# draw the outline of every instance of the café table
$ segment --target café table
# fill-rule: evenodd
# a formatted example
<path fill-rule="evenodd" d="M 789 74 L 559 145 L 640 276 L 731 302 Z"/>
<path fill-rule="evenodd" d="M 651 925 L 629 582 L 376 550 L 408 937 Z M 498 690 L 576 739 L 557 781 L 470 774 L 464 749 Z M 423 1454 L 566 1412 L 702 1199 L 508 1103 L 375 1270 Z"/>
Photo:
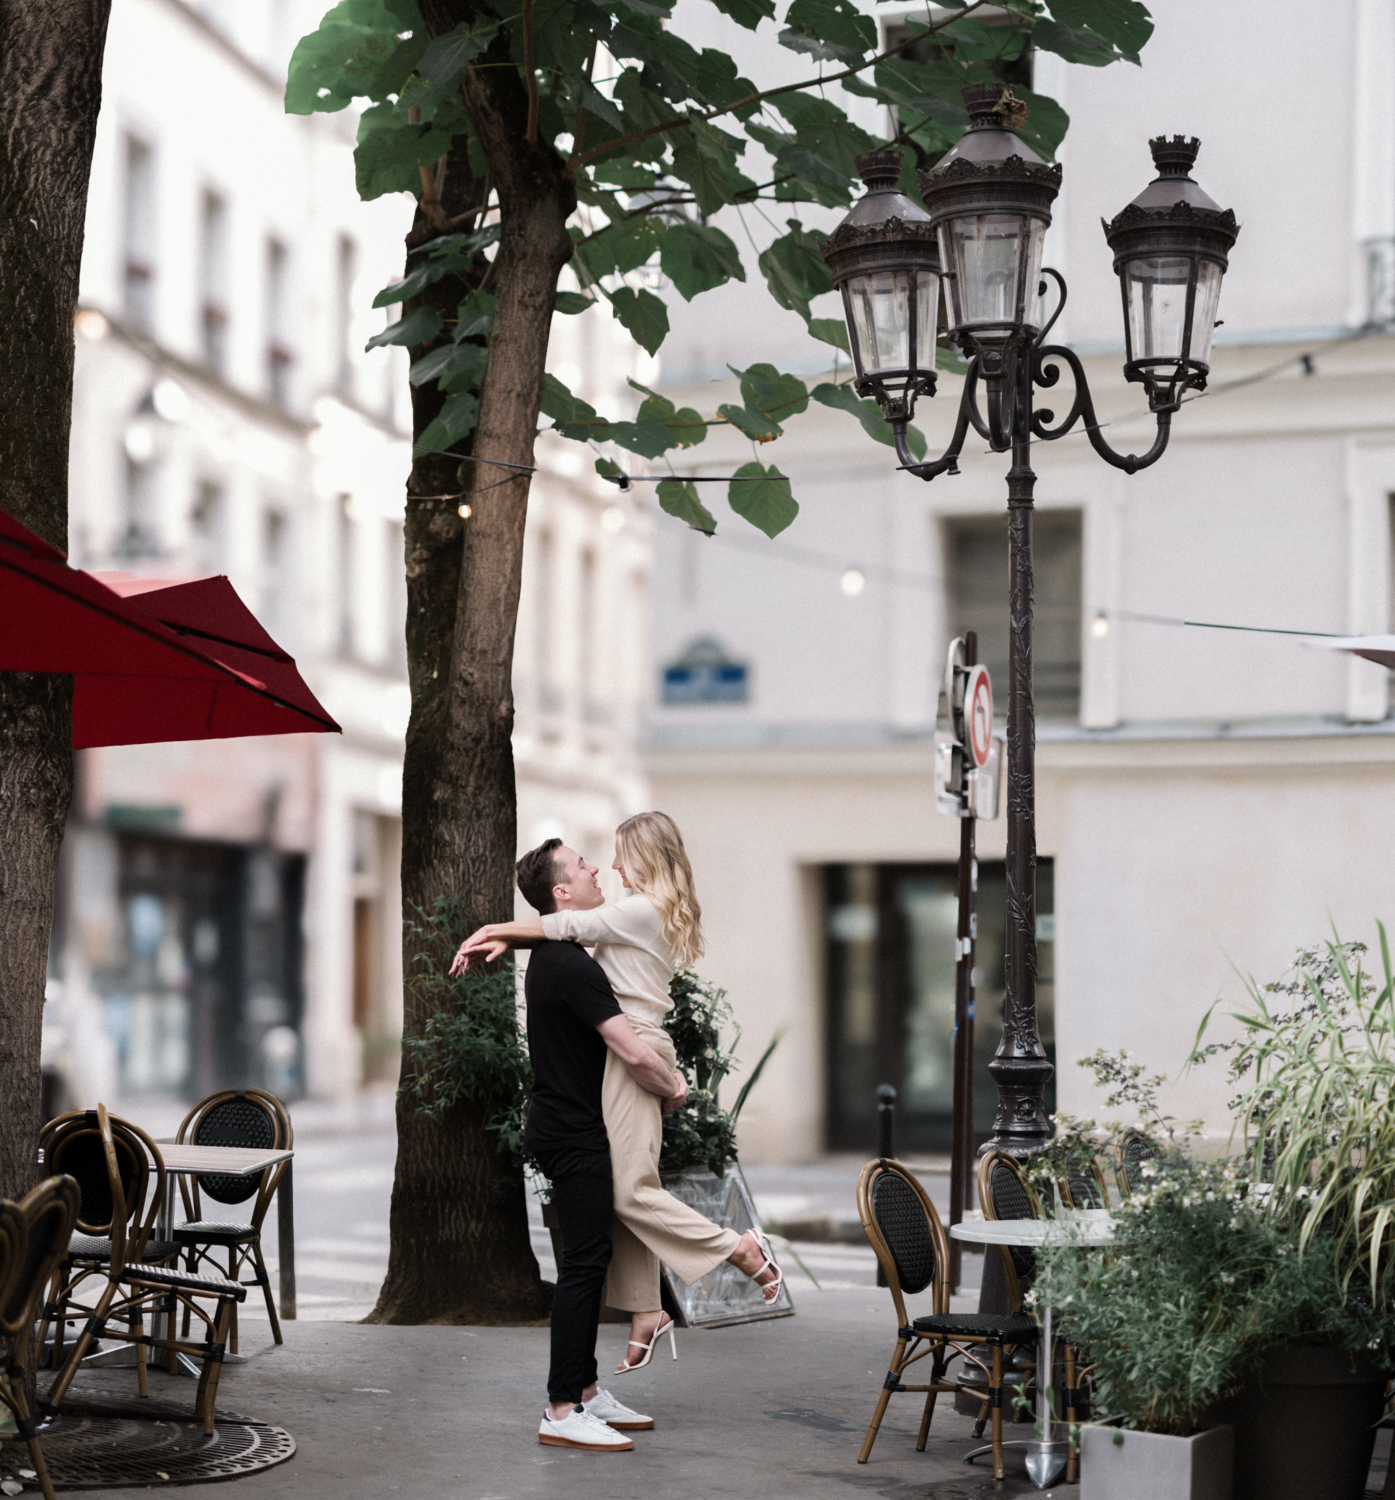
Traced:
<path fill-rule="evenodd" d="M 154 1238 L 167 1241 L 173 1237 L 173 1213 L 176 1190 L 173 1177 L 211 1175 L 253 1177 L 285 1160 L 288 1164 L 277 1189 L 279 1285 L 279 1309 L 282 1319 L 296 1319 L 296 1287 L 292 1170 L 294 1151 L 185 1144 L 159 1140 L 158 1145 L 168 1179 Z M 120 1346 L 88 1356 L 83 1365 L 116 1362 L 131 1354 L 127 1347 Z M 200 1368 L 184 1355 L 176 1357 L 180 1370 L 197 1378 Z M 163 1315 L 157 1315 L 155 1336 L 164 1338 Z M 232 1362 L 240 1357 L 226 1355 L 225 1360 Z"/>
<path fill-rule="evenodd" d="M 1053 1218 L 988 1220 L 978 1212 L 949 1227 L 950 1236 L 963 1242 L 1036 1248 L 1048 1245 L 1067 1244 L 1082 1248 L 1103 1247 L 1115 1242 L 1117 1231 L 1113 1213 L 1108 1209 L 1060 1210 Z M 1055 1481 L 1067 1464 L 1068 1441 L 1051 1440 L 1056 1420 L 1040 1371 L 1052 1372 L 1052 1309 L 1048 1304 L 1040 1309 L 1039 1322 L 1037 1398 L 1037 1438 L 1003 1443 L 1003 1447 L 1025 1448 L 1028 1472 L 1037 1489 L 1043 1489 Z M 966 1463 L 992 1449 L 984 1446 L 966 1455 Z"/>

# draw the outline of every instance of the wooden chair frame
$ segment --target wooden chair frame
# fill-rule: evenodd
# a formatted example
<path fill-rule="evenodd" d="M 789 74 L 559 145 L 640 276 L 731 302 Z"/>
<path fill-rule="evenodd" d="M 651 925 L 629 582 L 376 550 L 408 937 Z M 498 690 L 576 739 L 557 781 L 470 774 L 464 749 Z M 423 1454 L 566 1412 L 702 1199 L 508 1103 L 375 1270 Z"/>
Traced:
<path fill-rule="evenodd" d="M 1105 1177 L 1097 1157 L 1091 1154 L 1088 1163 L 1088 1170 L 1083 1160 L 1079 1161 L 1080 1177 L 1088 1176 L 1100 1196 L 1102 1207 L 1106 1209 L 1111 1207 L 1110 1195 Z M 1070 1172 L 1066 1175 L 1057 1179 L 1057 1188 L 1060 1200 L 1063 1206 L 1074 1209 L 1088 1208 L 1093 1205 L 1076 1202 L 1076 1193 L 1072 1185 Z"/>
<path fill-rule="evenodd" d="M 892 1392 L 923 1392 L 927 1394 L 915 1450 L 924 1451 L 938 1393 L 956 1393 L 960 1383 L 944 1378 L 950 1362 L 959 1357 L 981 1369 L 989 1378 L 988 1395 L 976 1397 L 983 1407 L 980 1422 L 991 1416 L 995 1479 L 1003 1479 L 1002 1436 L 1003 1351 L 1037 1341 L 1035 1323 L 1028 1332 L 1017 1319 L 993 1315 L 949 1313 L 948 1240 L 935 1207 L 916 1176 L 900 1162 L 881 1158 L 868 1163 L 860 1175 L 856 1191 L 859 1217 L 891 1291 L 898 1326 L 897 1339 L 883 1385 L 858 1461 L 867 1463 Z M 907 1185 L 925 1216 L 934 1261 L 931 1316 L 910 1320 L 906 1309 L 900 1269 L 878 1221 L 873 1199 L 877 1183 L 890 1175 Z M 906 1384 L 900 1379 L 909 1366 L 928 1355 L 932 1357 L 930 1380 L 923 1384 Z M 991 1351 L 987 1361 L 974 1351 L 986 1343 Z"/>
<path fill-rule="evenodd" d="M 5 1382 L 0 1382 L 0 1402 L 13 1414 L 19 1438 L 25 1442 L 45 1500 L 57 1500 L 25 1392 L 25 1366 L 39 1301 L 67 1247 L 79 1211 L 80 1191 L 74 1178 L 61 1175 L 49 1177 L 19 1202 L 0 1201 L 0 1340 L 6 1347 Z"/>
<path fill-rule="evenodd" d="M 112 1122 L 102 1104 L 95 1111 L 107 1162 L 113 1205 L 111 1258 L 106 1267 L 107 1283 L 45 1399 L 54 1410 L 60 1406 L 93 1339 L 111 1336 L 135 1344 L 140 1397 L 148 1397 L 147 1348 L 163 1350 L 173 1373 L 178 1355 L 202 1356 L 202 1366 L 194 1403 L 195 1413 L 203 1419 L 204 1433 L 212 1434 L 215 1399 L 234 1305 L 246 1298 L 246 1287 L 218 1276 L 192 1275 L 173 1266 L 145 1264 L 128 1257 L 124 1189 L 117 1155 L 115 1126 L 145 1142 L 163 1188 L 165 1172 L 158 1148 L 146 1134 L 127 1122 Z M 201 1344 L 174 1337 L 175 1316 L 181 1306 L 200 1319 L 208 1331 Z M 146 1309 L 166 1315 L 166 1337 L 147 1336 L 143 1330 Z M 129 1329 L 126 1333 L 109 1331 L 107 1322 L 124 1317 Z M 213 1298 L 217 1306 L 208 1312 L 198 1304 L 199 1297 Z"/>
<path fill-rule="evenodd" d="M 214 1250 L 227 1250 L 227 1279 L 262 1288 L 275 1344 L 284 1343 L 269 1274 L 261 1250 L 261 1228 L 289 1162 L 282 1162 L 260 1173 L 260 1181 L 246 1195 L 255 1198 L 249 1226 L 227 1226 L 226 1232 L 200 1236 L 192 1226 L 203 1222 L 199 1177 L 180 1177 L 178 1181 L 186 1222 L 173 1228 L 173 1237 L 183 1251 L 187 1270 L 195 1274 L 205 1260 L 214 1266 Z M 238 1089 L 228 1088 L 214 1092 L 198 1102 L 185 1117 L 175 1137 L 178 1144 L 197 1143 L 199 1126 L 213 1110 L 232 1101 L 247 1100 L 263 1109 L 273 1122 L 273 1146 L 274 1150 L 291 1149 L 295 1137 L 288 1109 L 276 1096 L 257 1088 Z M 238 1353 L 238 1320 L 235 1308 L 231 1328 L 230 1352 Z M 252 1270 L 251 1282 L 242 1282 L 242 1273 L 250 1261 Z M 189 1333 L 187 1310 L 182 1332 Z"/>
<path fill-rule="evenodd" d="M 1040 1199 L 1023 1175 L 1020 1163 L 1008 1153 L 994 1149 L 980 1159 L 977 1183 L 980 1204 L 986 1220 L 998 1219 L 993 1193 L 993 1176 L 996 1169 L 1004 1166 L 1012 1172 L 1031 1206 L 1033 1218 L 1042 1218 Z M 1079 1381 L 1084 1372 L 1079 1366 L 1077 1349 L 1069 1341 L 1061 1340 L 1064 1371 L 1063 1408 L 1066 1422 L 1073 1427 L 1078 1423 L 1080 1396 Z M 1009 1246 L 999 1245 L 1008 1289 L 1010 1306 L 1016 1311 L 1022 1308 L 1023 1293 L 1018 1271 Z M 1079 1455 L 1072 1445 L 1067 1458 L 1066 1483 L 1075 1483 L 1078 1472 Z M 1058 1187 L 1065 1187 L 1064 1201 L 1069 1201 L 1069 1185 L 1058 1182 Z M 1091 1162 L 1098 1176 L 1098 1163 Z"/>
<path fill-rule="evenodd" d="M 1129 1180 L 1128 1165 L 1128 1148 L 1136 1142 L 1140 1143 L 1146 1148 L 1140 1157 L 1140 1161 L 1154 1159 L 1157 1154 L 1156 1146 L 1142 1131 L 1131 1129 L 1124 1132 L 1113 1145 L 1115 1179 L 1122 1197 L 1132 1196 L 1133 1188 Z"/>
<path fill-rule="evenodd" d="M 97 1110 L 72 1112 L 50 1121 L 39 1133 L 46 1173 L 62 1173 L 64 1153 L 82 1139 L 100 1140 L 105 1157 L 112 1216 L 106 1221 L 82 1219 L 80 1210 L 74 1229 L 79 1235 L 111 1239 L 111 1257 L 84 1254 L 70 1245 L 57 1266 L 50 1293 L 44 1305 L 39 1344 L 45 1343 L 50 1323 L 54 1324 L 53 1368 L 61 1366 L 67 1323 L 75 1312 L 91 1315 L 95 1308 L 80 1301 L 77 1289 L 90 1278 L 102 1276 L 117 1257 L 144 1263 L 168 1185 L 163 1160 L 156 1145 L 146 1132 L 124 1120 L 108 1118 L 105 1134 L 101 1122 L 106 1108 L 99 1105 Z M 160 1262 L 171 1259 L 175 1251 L 161 1254 Z"/>

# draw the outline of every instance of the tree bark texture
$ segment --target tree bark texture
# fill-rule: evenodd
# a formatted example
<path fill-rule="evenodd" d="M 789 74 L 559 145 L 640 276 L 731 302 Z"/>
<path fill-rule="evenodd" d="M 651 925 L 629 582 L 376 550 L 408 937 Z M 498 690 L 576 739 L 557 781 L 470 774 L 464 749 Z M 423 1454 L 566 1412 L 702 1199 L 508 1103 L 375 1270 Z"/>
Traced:
<path fill-rule="evenodd" d="M 486 462 L 466 463 L 436 455 L 417 460 L 409 486 L 407 535 L 408 645 L 413 703 L 404 769 L 402 889 L 408 922 L 446 894 L 462 898 L 464 929 L 511 917 L 517 839 L 513 736 L 512 666 L 529 477 Z M 439 1122 L 420 1117 L 400 1092 L 389 1267 L 371 1322 L 518 1322 L 545 1318 L 551 1301 L 529 1243 L 523 1183 L 500 1183 L 501 1164 L 480 1109 L 461 1104 Z M 501 240 L 488 281 L 497 298 L 479 420 L 469 450 L 480 459 L 531 465 L 558 274 L 572 252 L 565 224 L 577 201 L 557 152 L 526 142 L 527 95 L 501 38 L 486 61 L 496 64 L 469 75 L 461 91 L 484 150 L 501 211 Z M 463 149 L 448 160 L 441 212 L 448 218 L 485 199 L 487 184 L 472 180 Z M 434 36 L 472 16 L 468 5 L 428 0 L 421 9 Z M 446 277 L 425 292 L 448 317 L 470 287 Z M 440 408 L 435 390 L 422 386 L 414 396 L 414 429 L 419 434 Z M 409 988 L 404 1026 L 419 1033 L 424 1023 Z M 409 975 L 417 957 L 410 937 L 403 952 Z M 457 514 L 462 499 L 472 508 L 468 522 Z M 414 236 L 430 237 L 420 214 Z"/>
<path fill-rule="evenodd" d="M 110 0 L 0 0 L 0 506 L 53 545 L 66 550 L 68 454 L 74 355 L 73 334 L 91 159 L 101 95 L 101 71 Z M 17 1198 L 37 1180 L 37 1133 L 40 1123 L 40 1033 L 58 854 L 72 790 L 71 679 L 60 675 L 0 673 L 0 1195 Z"/>

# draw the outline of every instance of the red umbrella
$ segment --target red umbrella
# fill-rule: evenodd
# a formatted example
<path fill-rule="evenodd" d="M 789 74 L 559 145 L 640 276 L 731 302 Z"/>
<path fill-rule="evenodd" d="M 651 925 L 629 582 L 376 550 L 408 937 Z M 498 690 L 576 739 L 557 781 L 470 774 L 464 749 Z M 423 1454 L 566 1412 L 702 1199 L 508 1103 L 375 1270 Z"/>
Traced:
<path fill-rule="evenodd" d="M 276 644 L 222 576 L 181 583 L 108 575 L 104 578 L 68 567 L 64 556 L 0 510 L 0 670 L 74 673 L 73 740 L 74 748 L 313 731 L 340 731 L 301 679 L 292 658 Z"/>

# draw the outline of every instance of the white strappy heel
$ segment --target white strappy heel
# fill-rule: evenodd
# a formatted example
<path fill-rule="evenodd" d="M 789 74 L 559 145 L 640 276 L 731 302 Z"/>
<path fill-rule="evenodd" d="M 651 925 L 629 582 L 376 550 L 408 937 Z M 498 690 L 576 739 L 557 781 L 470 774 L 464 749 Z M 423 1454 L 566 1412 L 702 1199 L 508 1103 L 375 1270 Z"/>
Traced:
<path fill-rule="evenodd" d="M 751 1277 L 760 1287 L 763 1299 L 767 1304 L 775 1302 L 778 1298 L 783 1285 L 783 1271 L 775 1259 L 773 1246 L 763 1231 L 752 1228 L 751 1233 L 764 1257 L 763 1263 Z M 775 1275 L 771 1281 L 764 1283 L 758 1281 L 759 1276 L 767 1269 L 774 1269 Z"/>
<path fill-rule="evenodd" d="M 657 1342 L 665 1332 L 669 1337 L 673 1361 L 678 1359 L 674 1330 L 676 1325 L 671 1317 L 666 1322 L 661 1320 L 647 1344 L 635 1339 L 628 1340 L 627 1347 L 639 1347 L 644 1351 L 641 1359 L 635 1363 L 623 1362 L 617 1369 L 616 1374 L 629 1373 L 643 1368 L 651 1361 Z"/>

